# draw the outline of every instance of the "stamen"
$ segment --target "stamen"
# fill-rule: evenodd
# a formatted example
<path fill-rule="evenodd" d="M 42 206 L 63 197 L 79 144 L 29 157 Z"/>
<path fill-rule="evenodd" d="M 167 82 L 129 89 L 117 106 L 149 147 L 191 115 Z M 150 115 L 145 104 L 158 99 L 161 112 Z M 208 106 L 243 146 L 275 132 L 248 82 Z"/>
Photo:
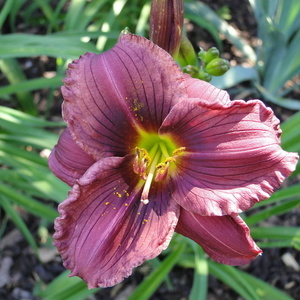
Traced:
<path fill-rule="evenodd" d="M 148 153 L 145 149 L 137 147 L 135 149 L 136 153 L 136 157 L 135 157 L 133 165 L 133 169 L 135 173 L 140 175 L 144 180 L 146 180 L 147 174 L 147 169 L 151 161 L 151 159 Z"/>
<path fill-rule="evenodd" d="M 181 154 L 185 151 L 186 147 L 180 147 L 176 149 L 173 151 L 173 157 L 175 157 Z"/>
<path fill-rule="evenodd" d="M 168 140 L 149 135 L 149 139 L 154 139 L 154 143 L 151 143 L 147 140 L 141 144 L 146 148 L 135 147 L 135 151 L 136 155 L 133 164 L 133 171 L 140 176 L 140 177 L 144 182 L 140 181 L 141 187 L 143 184 L 143 188 L 140 201 L 145 205 L 149 203 L 149 196 L 151 185 L 154 179 L 155 182 L 164 180 L 167 178 L 170 168 L 170 163 L 174 163 L 181 154 L 185 151 L 186 147 L 180 147 L 174 150 L 172 142 L 168 142 Z M 150 149 L 149 153 L 146 149 Z"/>

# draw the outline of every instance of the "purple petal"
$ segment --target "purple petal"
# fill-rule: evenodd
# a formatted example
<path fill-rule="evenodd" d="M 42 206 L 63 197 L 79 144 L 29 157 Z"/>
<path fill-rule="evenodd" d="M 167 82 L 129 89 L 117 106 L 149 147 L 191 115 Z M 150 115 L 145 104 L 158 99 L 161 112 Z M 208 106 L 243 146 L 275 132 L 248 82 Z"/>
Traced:
<path fill-rule="evenodd" d="M 132 172 L 132 157 L 120 158 L 114 157 L 112 158 L 105 158 L 95 163 L 78 181 L 74 186 L 67 199 L 59 207 L 60 217 L 56 219 L 55 224 L 56 232 L 54 236 L 55 244 L 63 258 L 65 267 L 72 270 L 71 276 L 78 276 L 84 279 L 90 288 L 113 286 L 132 273 L 132 269 L 147 260 L 156 257 L 161 251 L 167 247 L 172 236 L 178 219 L 179 207 L 175 202 L 169 202 L 166 197 L 167 192 L 162 185 L 156 185 L 150 194 L 149 203 L 145 205 L 140 202 L 142 186 L 139 177 Z"/>
<path fill-rule="evenodd" d="M 229 265 L 242 265 L 250 263 L 254 259 L 262 252 L 257 246 L 251 237 L 249 229 L 242 219 L 238 216 L 206 217 L 190 213 L 182 209 L 180 213 L 180 217 L 175 231 L 185 236 L 186 236 L 202 246 L 206 253 L 217 262 Z"/>
<path fill-rule="evenodd" d="M 231 105 L 223 108 L 218 105 L 210 105 L 205 101 L 194 99 L 187 99 L 177 104 L 166 119 L 161 129 L 161 133 L 171 133 L 181 147 L 186 147 L 186 152 L 177 163 L 178 175 L 174 182 L 174 190 L 173 197 L 180 205 L 189 211 L 203 215 L 229 215 L 246 210 L 254 204 L 267 198 L 278 188 L 284 179 L 294 171 L 298 158 L 297 153 L 286 153 L 280 146 L 280 133 L 279 122 L 270 108 L 266 108 L 263 103 L 258 100 L 245 102 L 240 100 L 232 101 Z"/>
<path fill-rule="evenodd" d="M 208 103 L 209 105 L 213 105 L 218 107 L 222 107 L 230 105 L 231 101 L 230 100 L 229 95 L 225 90 L 221 90 L 215 87 L 209 83 L 204 81 L 193 78 L 191 78 L 187 77 L 185 81 L 186 89 L 189 98 L 197 98 L 202 99 Z"/>
<path fill-rule="evenodd" d="M 109 156 L 125 156 L 130 148 L 134 149 L 138 138 L 138 130 L 143 129 L 150 131 L 157 131 L 163 120 L 169 112 L 174 103 L 178 102 L 181 97 L 187 97 L 182 83 L 184 75 L 169 54 L 145 38 L 129 34 L 123 34 L 116 45 L 110 50 L 99 55 L 88 53 L 82 56 L 79 60 L 75 60 L 69 66 L 62 91 L 64 97 L 63 112 L 65 121 L 69 124 L 70 130 L 77 138 L 77 142 L 85 146 L 89 154 L 97 160 Z"/>
<path fill-rule="evenodd" d="M 49 157 L 49 167 L 54 174 L 63 181 L 67 183 L 68 185 L 73 186 L 78 178 L 80 178 L 85 172 L 95 161 L 95 160 L 86 153 L 76 144 L 71 135 L 68 129 L 65 129 L 61 135 L 57 144 L 52 151 Z"/>

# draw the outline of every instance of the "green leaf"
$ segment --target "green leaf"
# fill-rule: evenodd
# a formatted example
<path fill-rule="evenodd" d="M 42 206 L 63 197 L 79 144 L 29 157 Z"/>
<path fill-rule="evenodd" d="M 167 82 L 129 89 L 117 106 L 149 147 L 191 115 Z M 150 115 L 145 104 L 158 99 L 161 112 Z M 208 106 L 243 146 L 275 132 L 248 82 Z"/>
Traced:
<path fill-rule="evenodd" d="M 84 0 L 71 0 L 70 3 L 69 9 L 67 10 L 67 14 L 65 20 L 65 28 L 67 31 L 76 29 L 80 26 L 81 20 L 80 22 L 81 17 L 82 19 L 83 11 L 86 1 Z"/>
<path fill-rule="evenodd" d="M 217 278 L 223 282 L 237 292 L 243 299 L 248 300 L 261 300 L 255 292 L 252 286 L 247 283 L 249 282 L 245 280 L 244 277 L 240 276 L 239 272 L 235 267 L 219 264 L 215 262 L 209 260 L 208 262 L 209 268 L 210 273 Z"/>
<path fill-rule="evenodd" d="M 236 67 L 231 67 L 223 76 L 219 77 L 213 77 L 211 84 L 221 89 L 225 89 L 230 88 L 237 85 L 238 84 L 245 81 L 258 81 L 259 77 L 257 71 L 257 69 L 253 68 L 247 68 L 240 66 L 234 66 Z"/>
<path fill-rule="evenodd" d="M 253 208 L 256 208 L 264 206 L 288 199 L 297 197 L 298 198 L 300 194 L 300 184 L 296 184 L 279 190 L 274 193 L 270 198 L 258 203 L 257 202 Z"/>
<path fill-rule="evenodd" d="M 212 274 L 236 291 L 243 299 L 248 300 L 294 300 L 276 288 L 251 275 L 239 270 L 234 267 L 220 264 L 209 260 L 209 269 Z"/>
<path fill-rule="evenodd" d="M 189 298 L 189 300 L 207 300 L 208 281 L 208 277 L 209 271 L 207 259 L 205 258 L 205 254 L 201 247 L 197 244 L 195 242 L 191 241 L 194 252 L 195 257 L 194 274 L 192 289 Z"/>
<path fill-rule="evenodd" d="M 135 300 L 137 299 L 142 300 L 146 300 L 150 298 L 156 290 L 161 284 L 167 275 L 174 266 L 178 260 L 185 247 L 185 243 L 182 243 L 172 251 L 163 261 L 160 266 L 151 273 L 148 277 L 144 279 L 142 283 L 138 286 L 127 300 Z"/>
<path fill-rule="evenodd" d="M 283 149 L 287 150 L 288 151 L 300 151 L 299 142 L 300 122 L 300 112 L 298 112 L 281 124 L 282 134 L 281 140 Z"/>
<path fill-rule="evenodd" d="M 1 29 L 3 25 L 12 8 L 14 4 L 15 0 L 6 0 L 0 11 L 0 27 Z"/>
<path fill-rule="evenodd" d="M 40 89 L 49 88 L 56 88 L 62 85 L 62 82 L 63 76 L 56 76 L 52 78 L 40 78 L 32 79 L 5 86 L 1 87 L 0 88 L 0 97 L 2 97 L 18 92 L 26 92 Z"/>
<path fill-rule="evenodd" d="M 20 127 L 24 126 L 31 127 L 60 127 L 65 126 L 65 122 L 58 122 L 48 121 L 41 118 L 32 116 L 17 110 L 8 107 L 2 106 L 0 106 L 0 119 L 8 121 L 12 123 L 20 125 L 18 126 Z"/>
<path fill-rule="evenodd" d="M 296 249 L 300 249 L 300 227 L 283 227 L 275 226 L 273 227 L 251 227 L 251 234 L 254 239 L 263 239 L 265 244 L 266 243 L 271 243 L 275 242 L 289 246 L 295 247 Z"/>
<path fill-rule="evenodd" d="M 82 42 L 77 38 L 73 38 L 55 35 L 44 35 L 22 34 L 9 34 L 0 36 L 0 58 L 5 58 L 35 56 L 46 55 L 52 57 L 59 57 L 69 59 L 77 58 L 86 52 L 92 52 L 96 53 L 98 52 L 94 45 L 90 43 L 86 43 Z"/>
<path fill-rule="evenodd" d="M 274 206 L 266 208 L 246 218 L 245 217 L 245 221 L 248 225 L 252 225 L 254 224 L 265 220 L 273 216 L 277 215 L 281 215 L 290 211 L 297 207 L 300 203 L 300 199 L 299 198 L 295 200 L 289 200 L 282 202 L 284 203 L 279 203 Z"/>
<path fill-rule="evenodd" d="M 3 208 L 12 221 L 24 236 L 26 240 L 34 251 L 37 256 L 38 250 L 38 248 L 34 238 L 27 226 L 18 213 L 15 211 L 10 202 L 7 198 L 2 195 L 0 195 L 0 200 L 1 198 L 0 204 Z"/>
<path fill-rule="evenodd" d="M 96 293 L 100 289 L 88 289 L 85 283 L 78 277 L 68 277 L 69 271 L 65 271 L 54 279 L 46 288 L 47 289 L 41 290 L 36 288 L 35 293 L 36 296 L 40 297 L 44 300 L 79 300 L 86 299 L 90 295 Z"/>
<path fill-rule="evenodd" d="M 150 15 L 151 7 L 150 3 L 145 3 L 141 10 L 141 11 L 137 24 L 135 32 L 138 35 L 145 36 L 145 29 L 147 28 Z"/>
<path fill-rule="evenodd" d="M 52 221 L 58 216 L 58 214 L 55 210 L 50 207 L 46 205 L 41 203 L 34 199 L 25 195 L 23 195 L 17 192 L 14 188 L 2 183 L 0 183 L 0 193 L 7 197 L 8 198 L 12 201 L 22 206 L 29 212 L 39 217 L 41 217 L 49 220 Z"/>
<path fill-rule="evenodd" d="M 0 68 L 10 83 L 13 84 L 26 81 L 26 78 L 19 64 L 16 60 L 12 58 L 7 58 L 9 59 L 0 59 Z M 16 90 L 15 92 L 18 100 L 18 102 L 22 109 L 26 112 L 33 115 L 37 115 L 37 110 L 35 105 L 33 101 L 33 98 L 31 94 L 27 92 L 21 91 Z"/>
<path fill-rule="evenodd" d="M 269 101 L 277 105 L 293 110 L 299 110 L 300 108 L 300 101 L 299 101 L 295 99 L 290 99 L 279 97 L 273 94 L 272 94 L 264 87 L 257 82 L 253 82 L 253 83 L 257 89 L 262 95 L 266 101 Z"/>
<path fill-rule="evenodd" d="M 53 11 L 51 7 L 47 1 L 43 0 L 34 0 L 34 1 L 38 6 L 41 10 L 47 19 L 48 22 L 52 25 L 54 25 L 57 29 L 56 19 Z"/>
<path fill-rule="evenodd" d="M 300 2 L 297 0 L 292 0 L 286 1 L 280 0 L 279 3 L 276 13 L 275 18 L 277 27 L 281 29 L 281 31 L 285 33 L 287 40 L 299 29 L 300 25 L 300 21 L 299 17 L 300 11 Z"/>
<path fill-rule="evenodd" d="M 128 0 L 115 0 L 112 9 L 107 14 L 103 20 L 103 24 L 101 27 L 101 31 L 105 32 L 109 32 L 112 28 L 114 23 L 116 22 L 116 18 L 119 16 L 123 9 L 127 1 Z M 96 48 L 101 52 L 107 49 L 107 43 L 108 39 L 106 36 L 102 36 L 98 38 Z"/>
<path fill-rule="evenodd" d="M 8 108 L 0 106 L 0 117 L 1 121 L 0 134 L 1 140 L 11 141 L 15 141 L 17 143 L 25 145 L 30 145 L 38 148 L 47 149 L 52 148 L 56 144 L 58 139 L 58 135 L 53 133 L 48 130 L 41 129 L 40 127 L 55 127 L 60 126 L 65 124 L 61 122 L 51 122 L 43 120 L 43 119 L 27 115 L 27 114 Z"/>
<path fill-rule="evenodd" d="M 216 28 L 219 33 L 223 33 L 228 39 L 230 41 L 247 57 L 254 62 L 256 62 L 256 55 L 254 51 L 247 42 L 243 39 L 241 37 L 235 29 L 225 21 L 220 18 L 217 14 L 206 5 L 203 3 L 194 1 L 192 2 L 185 3 L 185 9 L 186 15 L 185 13 L 185 17 L 192 20 L 197 23 L 200 17 L 205 20 L 206 23 L 210 24 Z"/>

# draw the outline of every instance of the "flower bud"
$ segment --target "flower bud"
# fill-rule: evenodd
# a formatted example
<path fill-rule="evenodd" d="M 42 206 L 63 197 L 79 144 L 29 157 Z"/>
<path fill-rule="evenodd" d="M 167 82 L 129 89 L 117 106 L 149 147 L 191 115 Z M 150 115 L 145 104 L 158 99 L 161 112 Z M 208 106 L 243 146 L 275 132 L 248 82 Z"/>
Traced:
<path fill-rule="evenodd" d="M 194 78 L 198 78 L 199 73 L 199 69 L 196 66 L 192 65 L 188 65 L 182 68 L 184 73 L 186 73 L 190 74 L 190 76 Z"/>
<path fill-rule="evenodd" d="M 226 73 L 229 69 L 229 61 L 226 60 L 221 58 L 218 58 L 214 59 L 206 65 L 205 70 L 208 73 L 214 76 L 220 76 Z"/>
<path fill-rule="evenodd" d="M 198 73 L 198 77 L 197 78 L 207 82 L 210 82 L 212 78 L 212 76 L 206 72 L 202 70 L 201 69 Z"/>
<path fill-rule="evenodd" d="M 176 57 L 179 50 L 183 24 L 184 15 L 183 0 L 152 0 L 151 6 L 150 23 L 150 39 L 156 44 L 168 52 L 174 57 Z"/>
<path fill-rule="evenodd" d="M 211 47 L 206 53 L 205 57 L 206 61 L 206 63 L 208 63 L 217 58 L 219 58 L 219 50 L 215 47 Z"/>
<path fill-rule="evenodd" d="M 200 48 L 200 51 L 198 53 L 198 58 L 205 64 L 207 64 L 213 60 L 217 58 L 219 58 L 219 51 L 216 47 L 212 47 L 207 51 L 206 51 L 202 48 Z"/>
<path fill-rule="evenodd" d="M 200 50 L 197 55 L 198 55 L 198 59 L 199 58 L 201 62 L 205 63 L 206 61 L 206 51 L 202 48 L 200 46 Z"/>

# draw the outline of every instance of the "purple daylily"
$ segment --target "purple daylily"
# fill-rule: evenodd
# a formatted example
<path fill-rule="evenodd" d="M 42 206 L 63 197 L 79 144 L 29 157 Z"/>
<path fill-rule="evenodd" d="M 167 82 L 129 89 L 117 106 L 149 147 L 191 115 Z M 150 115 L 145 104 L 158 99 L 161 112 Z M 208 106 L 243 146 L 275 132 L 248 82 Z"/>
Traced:
<path fill-rule="evenodd" d="M 72 188 L 67 199 L 58 206 L 60 215 L 55 222 L 54 244 L 61 254 L 66 268 L 72 270 L 71 275 L 79 276 L 85 280 L 90 288 L 112 286 L 131 274 L 133 268 L 158 255 L 167 247 L 175 231 L 197 241 L 215 261 L 231 265 L 247 264 L 262 252 L 250 236 L 248 227 L 237 214 L 270 196 L 294 169 L 298 159 L 297 154 L 284 152 L 280 146 L 280 133 L 279 122 L 271 110 L 258 100 L 246 101 L 238 100 L 230 101 L 228 94 L 203 81 L 191 78 L 182 72 L 168 53 L 145 38 L 130 34 L 123 34 L 112 49 L 99 55 L 88 53 L 69 65 L 62 92 L 64 97 L 63 116 L 68 126 L 61 136 L 49 159 L 50 169 L 62 180 L 69 184 Z"/>

